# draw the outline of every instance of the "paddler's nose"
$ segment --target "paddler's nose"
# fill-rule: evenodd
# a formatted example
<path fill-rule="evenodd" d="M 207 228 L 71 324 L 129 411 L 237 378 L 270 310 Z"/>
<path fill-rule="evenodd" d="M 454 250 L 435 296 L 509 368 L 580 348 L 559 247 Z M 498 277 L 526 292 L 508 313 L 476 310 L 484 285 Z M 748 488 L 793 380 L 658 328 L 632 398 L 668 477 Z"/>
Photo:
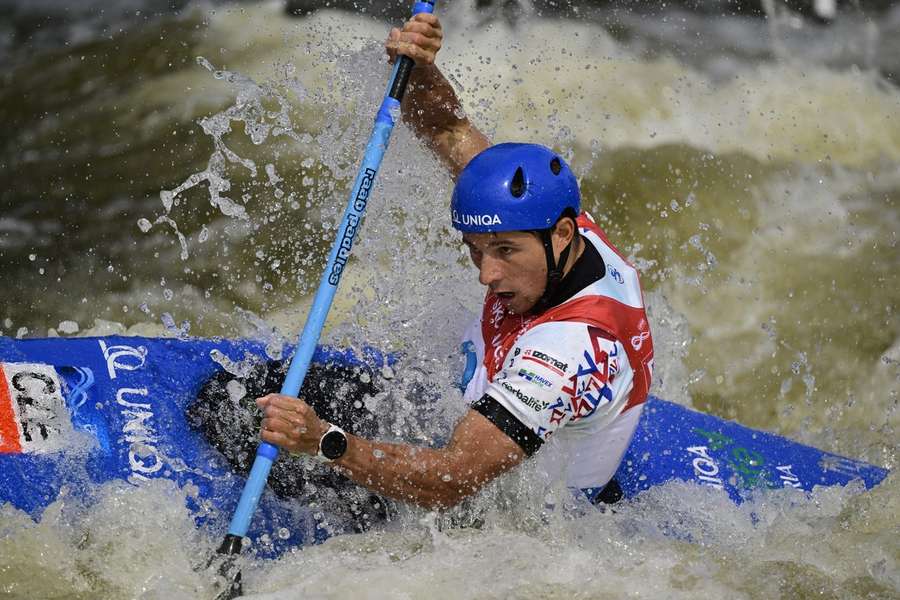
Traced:
<path fill-rule="evenodd" d="M 497 284 L 499 284 L 503 276 L 503 269 L 501 261 L 494 258 L 485 253 L 481 258 L 479 266 L 479 280 L 481 284 L 492 288 Z"/>

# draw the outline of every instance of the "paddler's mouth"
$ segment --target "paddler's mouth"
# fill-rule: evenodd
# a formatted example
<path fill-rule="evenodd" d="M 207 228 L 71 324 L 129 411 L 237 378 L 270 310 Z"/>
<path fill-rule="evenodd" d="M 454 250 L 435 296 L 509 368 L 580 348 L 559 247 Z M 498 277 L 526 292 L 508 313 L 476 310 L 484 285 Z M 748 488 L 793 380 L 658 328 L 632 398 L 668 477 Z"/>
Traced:
<path fill-rule="evenodd" d="M 515 292 L 495 292 L 495 295 L 499 298 L 500 302 L 507 306 L 511 303 L 515 296 Z"/>

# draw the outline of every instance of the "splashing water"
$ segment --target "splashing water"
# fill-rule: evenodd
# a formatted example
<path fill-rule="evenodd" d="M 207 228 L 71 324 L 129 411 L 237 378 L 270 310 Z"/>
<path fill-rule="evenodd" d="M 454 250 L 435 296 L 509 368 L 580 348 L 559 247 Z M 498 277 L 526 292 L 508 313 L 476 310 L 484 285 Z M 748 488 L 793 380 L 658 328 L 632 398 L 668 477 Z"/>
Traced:
<path fill-rule="evenodd" d="M 658 355 L 653 390 L 661 396 L 818 446 L 895 468 L 900 342 L 896 321 L 900 168 L 900 93 L 872 70 L 843 68 L 795 51 L 789 27 L 776 27 L 778 61 L 757 50 L 769 23 L 732 21 L 730 52 L 685 56 L 695 26 L 710 44 L 723 24 L 712 19 L 665 28 L 674 46 L 659 49 L 661 24 L 626 18 L 618 35 L 597 23 L 526 18 L 515 25 L 476 18 L 469 6 L 448 6 L 442 65 L 461 93 L 470 116 L 497 140 L 536 139 L 555 145 L 575 164 L 588 208 L 642 274 Z M 47 105 L 46 83 L 16 71 L 10 90 L 35 97 L 41 114 L 58 114 L 56 131 L 81 131 L 90 148 L 47 136 L 43 115 L 18 127 L 36 141 L 4 162 L 17 167 L 17 203 L 0 217 L 0 250 L 12 258 L 3 270 L 30 291 L 3 302 L 5 334 L 77 333 L 66 322 L 84 323 L 77 334 L 122 332 L 180 335 L 187 321 L 192 335 L 250 336 L 265 340 L 273 358 L 302 324 L 389 70 L 378 43 L 387 27 L 352 15 L 323 12 L 303 21 L 289 21 L 274 2 L 190 14 L 59 56 L 78 85 L 77 108 Z M 241 557 L 247 591 L 260 597 L 621 597 L 898 597 L 897 477 L 866 493 L 856 487 L 817 490 L 809 497 L 781 489 L 737 507 L 710 490 L 673 482 L 611 512 L 566 516 L 561 486 L 535 464 L 502 478 L 458 514 L 434 515 L 406 507 L 384 530 L 340 537 L 271 562 Z M 436 443 L 464 409 L 451 385 L 458 333 L 479 307 L 481 291 L 445 218 L 451 181 L 407 130 L 397 127 L 326 333 L 326 341 L 403 352 L 388 394 L 365 401 L 382 415 L 382 436 Z M 215 583 L 192 571 L 197 556 L 211 554 L 219 539 L 194 525 L 184 503 L 192 492 L 155 481 L 141 486 L 100 485 L 88 506 L 61 496 L 36 523 L 10 506 L 0 507 L 0 590 L 12 597 L 212 597 Z M 77 239 L 59 219 L 31 217 L 61 211 L 83 231 Z M 91 52 L 132 60 L 117 72 Z M 438 398 L 423 424 L 418 396 Z M 126 119 L 112 105 L 134 111 Z"/>

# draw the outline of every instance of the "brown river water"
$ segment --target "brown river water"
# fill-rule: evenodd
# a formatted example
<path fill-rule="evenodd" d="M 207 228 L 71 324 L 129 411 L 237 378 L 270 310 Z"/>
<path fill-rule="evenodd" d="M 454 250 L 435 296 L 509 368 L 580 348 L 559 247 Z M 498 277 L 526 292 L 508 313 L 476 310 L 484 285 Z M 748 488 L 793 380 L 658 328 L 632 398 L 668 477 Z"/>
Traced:
<path fill-rule="evenodd" d="M 456 85 L 470 116 L 497 141 L 532 140 L 555 146 L 569 158 L 581 180 L 586 207 L 640 270 L 656 340 L 655 395 L 893 470 L 897 465 L 900 267 L 900 89 L 892 82 L 900 8 L 872 20 L 850 10 L 827 28 L 778 12 L 766 19 L 665 12 L 651 18 L 625 14 L 575 23 L 528 15 L 515 23 L 484 19 L 466 2 L 440 7 L 447 38 L 439 62 Z M 69 14 L 69 25 L 21 44 L 8 23 L 0 27 L 2 59 L 0 173 L 0 332 L 16 337 L 121 333 L 293 339 L 301 328 L 390 70 L 380 46 L 389 25 L 363 16 L 327 10 L 302 19 L 286 17 L 280 3 L 194 4 L 161 16 L 135 18 L 142 2 L 121 3 L 115 15 Z M 738 507 L 709 489 L 671 482 L 612 512 L 573 519 L 542 512 L 557 490 L 543 488 L 538 474 L 527 468 L 503 478 L 475 500 L 485 520 L 480 528 L 446 527 L 446 517 L 406 508 L 390 528 L 340 538 L 270 561 L 242 558 L 246 593 L 258 598 L 900 598 L 900 482 L 895 474 L 871 492 L 854 487 L 821 489 L 809 496 L 777 490 Z M 478 309 L 481 289 L 447 217 L 452 182 L 424 147 L 401 125 L 395 133 L 324 338 L 335 343 L 367 342 L 406 355 L 412 378 L 445 394 L 447 428 L 462 409 L 450 383 L 458 335 Z M 101 485 L 91 505 L 60 496 L 37 523 L 8 505 L 0 508 L 0 595 L 15 598 L 210 598 L 215 582 L 193 568 L 218 545 L 215 533 L 195 529 L 183 502 L 188 492 L 157 481 L 144 487 Z M 658 523 L 675 515 L 691 533 L 692 543 L 664 536 Z"/>

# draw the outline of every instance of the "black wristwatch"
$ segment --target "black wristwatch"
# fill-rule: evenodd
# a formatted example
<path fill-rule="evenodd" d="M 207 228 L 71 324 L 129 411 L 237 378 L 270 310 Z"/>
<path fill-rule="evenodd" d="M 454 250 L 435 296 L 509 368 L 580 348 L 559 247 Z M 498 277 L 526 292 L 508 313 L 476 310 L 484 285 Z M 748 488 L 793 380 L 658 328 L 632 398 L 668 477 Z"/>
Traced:
<path fill-rule="evenodd" d="M 318 451 L 317 455 L 329 461 L 333 461 L 342 457 L 346 452 L 348 445 L 347 437 L 344 431 L 339 427 L 332 424 L 323 436 L 320 438 Z"/>

